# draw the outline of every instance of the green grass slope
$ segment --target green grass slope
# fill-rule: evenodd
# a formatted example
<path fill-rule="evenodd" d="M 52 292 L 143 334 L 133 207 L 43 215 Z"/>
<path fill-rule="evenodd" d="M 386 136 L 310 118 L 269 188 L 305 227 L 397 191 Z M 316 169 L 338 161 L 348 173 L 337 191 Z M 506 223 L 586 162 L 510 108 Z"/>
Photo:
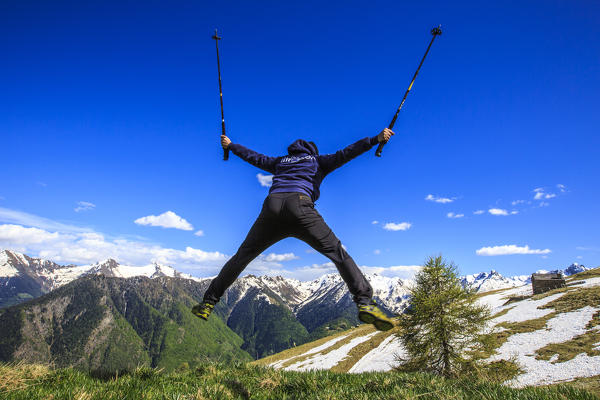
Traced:
<path fill-rule="evenodd" d="M 540 388 L 513 389 L 497 384 L 471 380 L 451 380 L 428 374 L 415 374 L 388 372 L 382 373 L 347 374 L 324 371 L 299 373 L 274 370 L 242 363 L 228 364 L 208 363 L 199 368 L 175 371 L 168 373 L 148 368 L 139 368 L 125 375 L 109 377 L 94 377 L 86 373 L 72 369 L 52 370 L 45 366 L 20 364 L 16 365 L 0 364 L 0 398 L 8 400 L 67 399 L 95 400 L 116 399 L 195 399 L 199 400 L 244 399 L 262 400 L 271 399 L 383 400 L 401 399 L 448 400 L 452 399 L 471 400 L 592 400 L 598 397 L 584 390 L 564 385 Z"/>

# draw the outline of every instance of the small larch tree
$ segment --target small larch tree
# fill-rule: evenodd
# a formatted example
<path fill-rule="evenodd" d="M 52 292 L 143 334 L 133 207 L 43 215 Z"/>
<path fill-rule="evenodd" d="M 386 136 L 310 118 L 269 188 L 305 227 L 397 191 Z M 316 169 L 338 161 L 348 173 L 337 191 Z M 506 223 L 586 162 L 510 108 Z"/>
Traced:
<path fill-rule="evenodd" d="M 477 304 L 475 291 L 462 287 L 455 264 L 446 262 L 441 256 L 428 258 L 423 268 L 416 274 L 416 282 L 410 293 L 411 299 L 407 310 L 400 320 L 401 331 L 398 335 L 402 341 L 406 350 L 406 356 L 401 358 L 401 370 L 426 371 L 446 376 L 457 376 L 469 360 L 464 355 L 466 349 L 475 346 L 479 335 L 490 315 L 489 309 L 483 305 Z"/>

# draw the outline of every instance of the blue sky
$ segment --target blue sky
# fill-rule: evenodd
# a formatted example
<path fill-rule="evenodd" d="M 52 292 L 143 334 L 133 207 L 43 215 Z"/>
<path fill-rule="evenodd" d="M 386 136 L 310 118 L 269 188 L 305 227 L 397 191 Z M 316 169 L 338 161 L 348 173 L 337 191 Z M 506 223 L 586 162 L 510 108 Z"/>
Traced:
<path fill-rule="evenodd" d="M 2 150 L 0 161 L 0 246 L 65 263 L 87 264 L 111 257 L 134 266 L 160 261 L 197 276 L 212 276 L 236 250 L 256 217 L 268 190 L 256 175 L 263 172 L 233 156 L 222 162 L 216 57 L 212 33 L 219 27 L 226 128 L 232 140 L 269 155 L 283 155 L 288 144 L 299 137 L 317 142 L 321 153 L 331 153 L 363 137 L 375 135 L 390 122 L 431 37 L 428 30 L 441 23 L 444 34 L 436 40 L 393 130 L 397 133 L 379 158 L 368 152 L 325 178 L 317 208 L 360 266 L 390 276 L 407 276 L 430 255 L 443 254 L 465 275 L 493 268 L 506 275 L 528 274 L 538 269 L 562 268 L 574 262 L 596 267 L 600 259 L 599 167 L 600 4 L 594 1 L 466 2 L 226 2 L 80 2 L 10 1 L 0 2 L 0 88 L 0 127 Z M 326 259 L 296 239 L 287 239 L 273 246 L 246 270 L 308 279 L 333 270 Z"/>

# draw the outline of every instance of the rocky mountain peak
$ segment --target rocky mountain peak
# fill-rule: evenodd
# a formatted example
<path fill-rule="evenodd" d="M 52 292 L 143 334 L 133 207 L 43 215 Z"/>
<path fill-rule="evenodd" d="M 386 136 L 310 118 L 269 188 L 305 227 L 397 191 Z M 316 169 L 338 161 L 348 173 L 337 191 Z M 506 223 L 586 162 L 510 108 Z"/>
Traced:
<path fill-rule="evenodd" d="M 467 275 L 461 278 L 461 284 L 466 287 L 469 287 L 479 292 L 487 291 L 510 287 L 520 286 L 528 283 L 530 277 L 526 276 L 505 277 L 493 269 L 488 272 L 482 272 L 478 274 Z"/>
<path fill-rule="evenodd" d="M 108 277 L 116 277 L 121 275 L 118 272 L 119 267 L 119 263 L 115 260 L 111 258 L 107 259 L 107 260 L 94 264 L 90 270 L 89 269 L 89 274 L 97 274 L 104 275 Z"/>
<path fill-rule="evenodd" d="M 569 276 L 578 273 L 583 272 L 589 269 L 583 265 L 581 265 L 577 263 L 573 263 L 568 267 L 564 270 L 564 275 Z"/>
<path fill-rule="evenodd" d="M 13 265 L 20 265 L 24 267 L 28 267 L 30 263 L 29 262 L 30 258 L 27 256 L 18 252 L 9 250 L 4 250 L 1 254 L 0 263 L 9 263 Z"/>

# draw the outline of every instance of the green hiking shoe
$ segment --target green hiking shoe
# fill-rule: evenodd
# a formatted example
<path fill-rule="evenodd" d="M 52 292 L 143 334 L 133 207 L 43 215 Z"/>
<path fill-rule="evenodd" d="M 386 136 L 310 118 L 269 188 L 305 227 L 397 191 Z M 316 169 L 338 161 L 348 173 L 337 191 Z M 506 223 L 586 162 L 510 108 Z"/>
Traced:
<path fill-rule="evenodd" d="M 196 316 L 202 319 L 207 320 L 208 320 L 209 317 L 214 307 L 214 305 L 206 302 L 204 302 L 196 305 L 192 308 L 191 312 Z"/>
<path fill-rule="evenodd" d="M 371 301 L 371 303 L 366 305 L 360 304 L 357 305 L 358 309 L 358 318 L 363 322 L 369 324 L 373 324 L 377 330 L 384 331 L 390 330 L 394 327 L 393 323 L 376 305 L 375 301 Z"/>

